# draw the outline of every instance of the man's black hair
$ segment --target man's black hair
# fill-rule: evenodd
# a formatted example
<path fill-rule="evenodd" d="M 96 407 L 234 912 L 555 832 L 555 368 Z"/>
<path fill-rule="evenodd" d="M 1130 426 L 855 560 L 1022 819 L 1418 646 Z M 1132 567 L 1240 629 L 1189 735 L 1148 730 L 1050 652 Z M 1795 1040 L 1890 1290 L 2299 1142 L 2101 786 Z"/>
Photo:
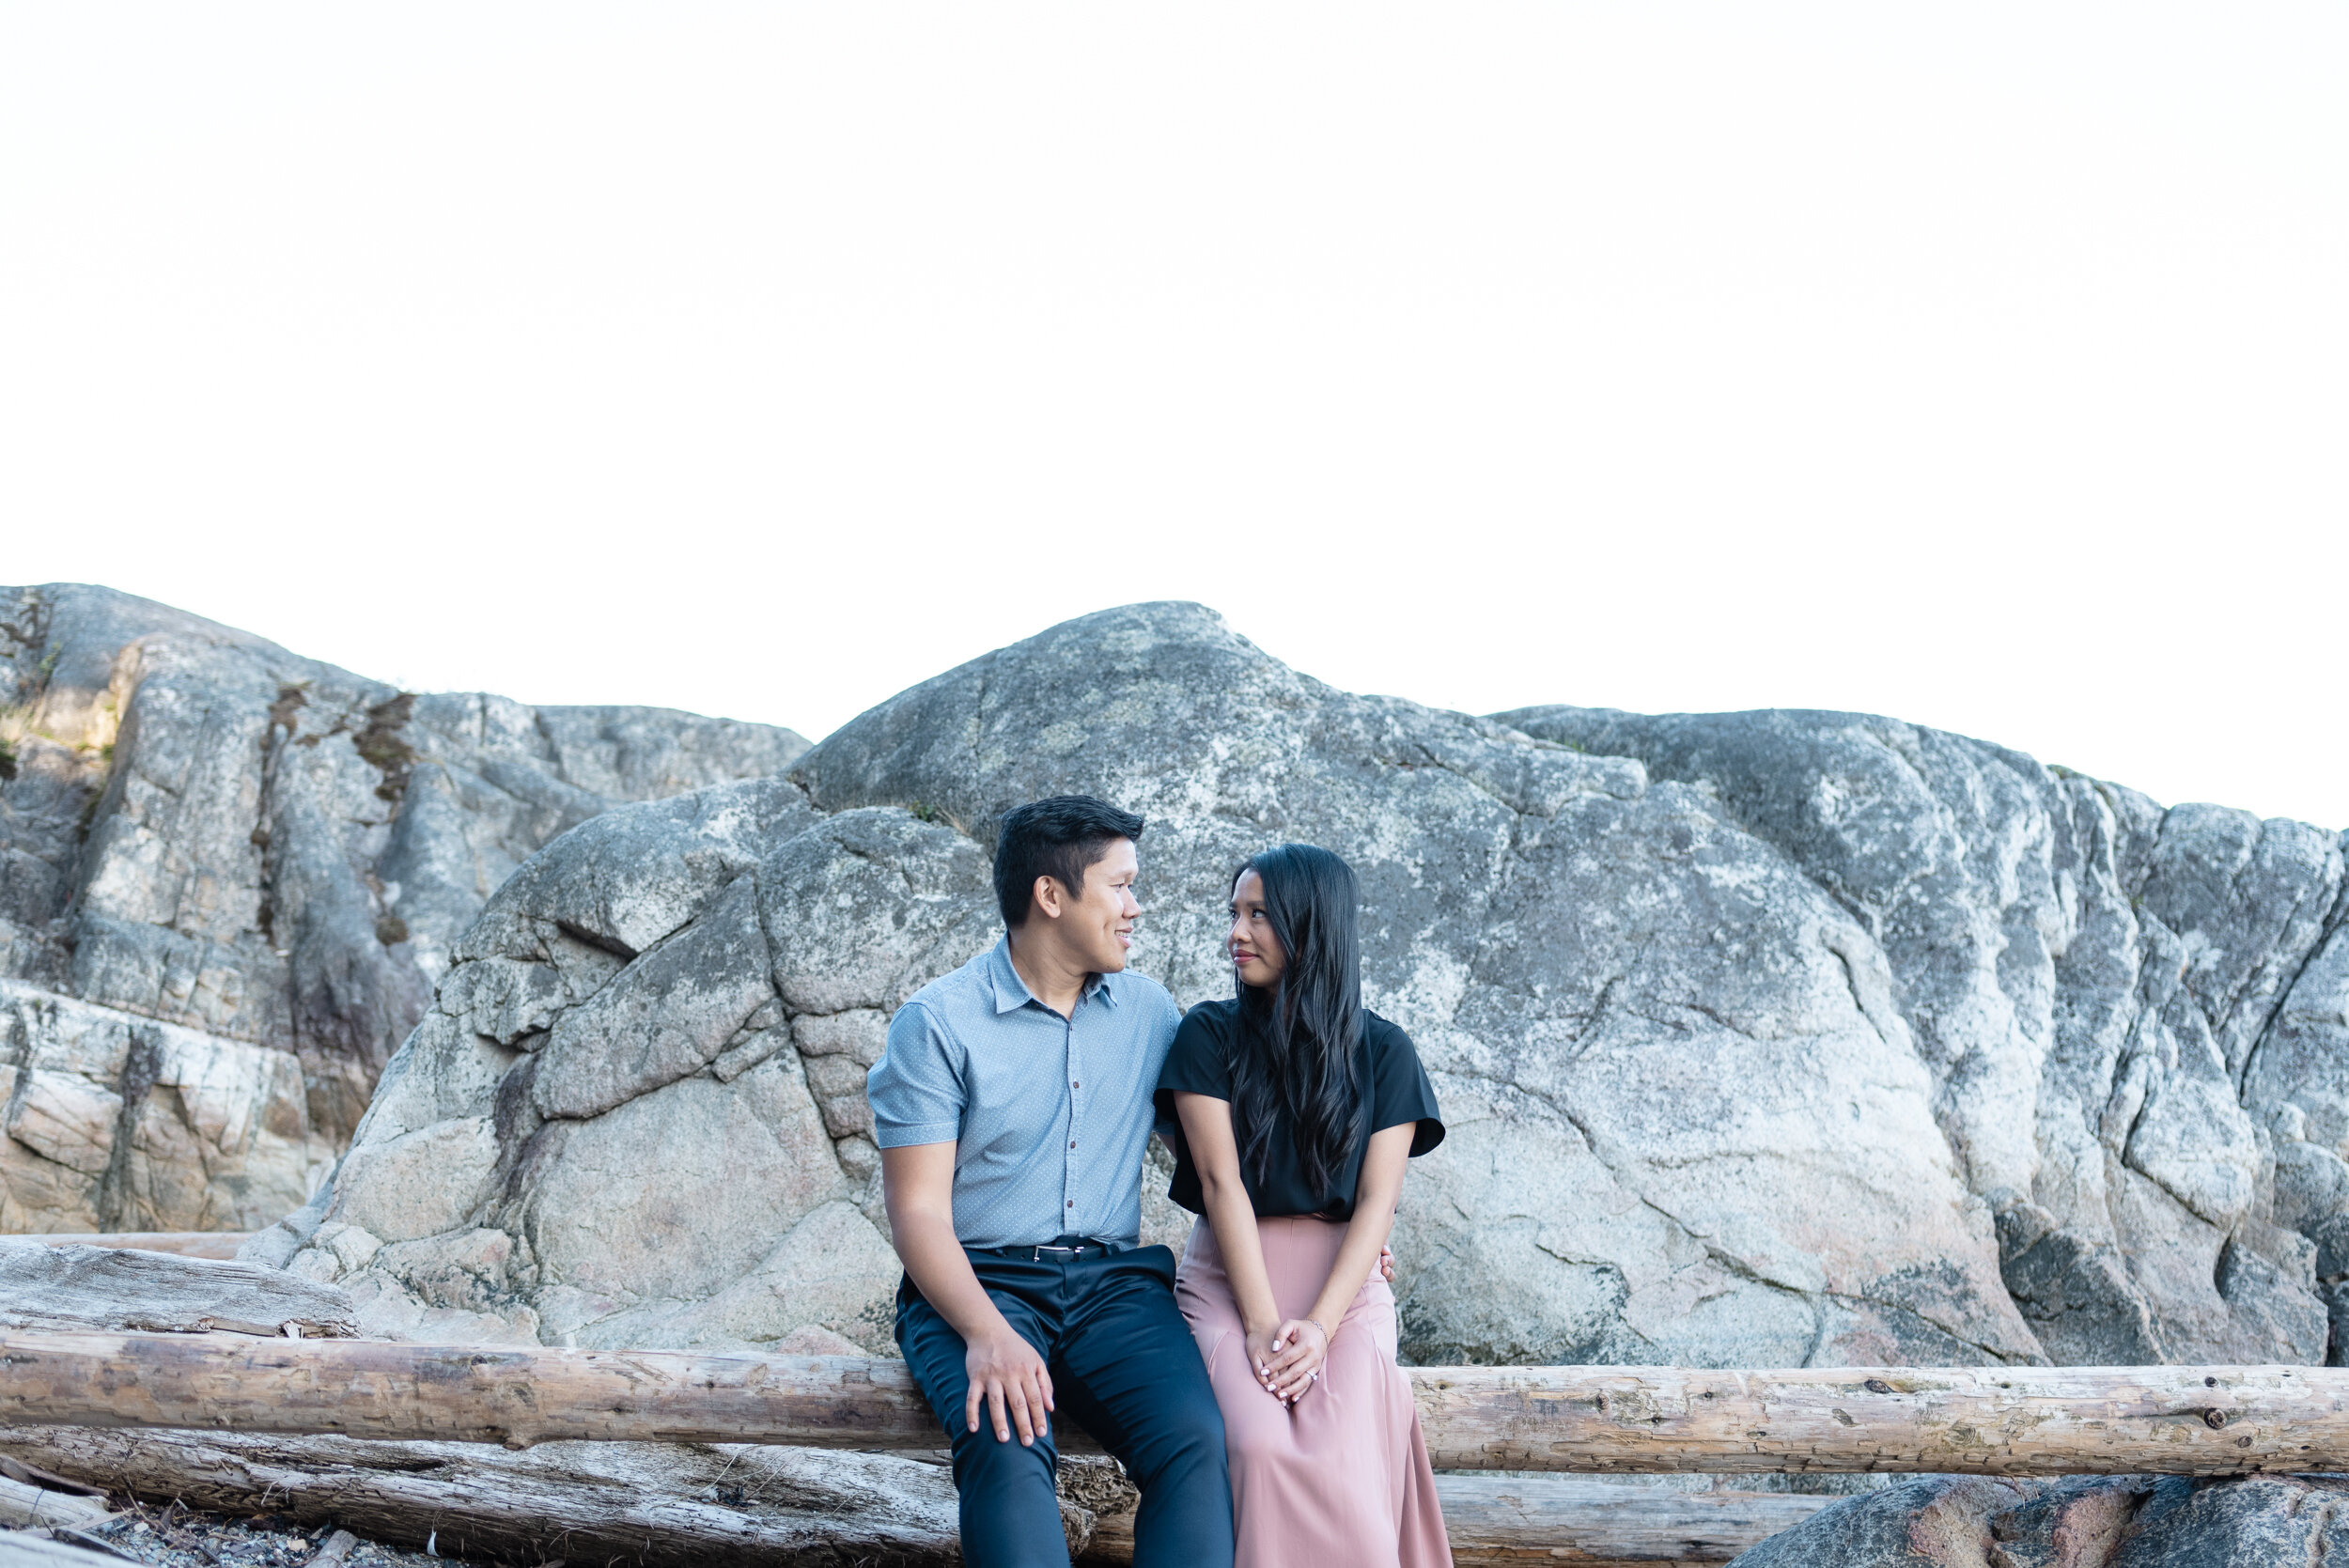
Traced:
<path fill-rule="evenodd" d="M 1073 897 L 1081 895 L 1086 868 L 1101 860 L 1111 845 L 1119 840 L 1139 841 L 1145 819 L 1091 796 L 1056 796 L 1019 806 L 1003 816 L 994 863 L 994 882 L 1000 908 L 1007 928 L 1021 925 L 1031 910 L 1035 881 L 1039 877 L 1051 877 Z"/>

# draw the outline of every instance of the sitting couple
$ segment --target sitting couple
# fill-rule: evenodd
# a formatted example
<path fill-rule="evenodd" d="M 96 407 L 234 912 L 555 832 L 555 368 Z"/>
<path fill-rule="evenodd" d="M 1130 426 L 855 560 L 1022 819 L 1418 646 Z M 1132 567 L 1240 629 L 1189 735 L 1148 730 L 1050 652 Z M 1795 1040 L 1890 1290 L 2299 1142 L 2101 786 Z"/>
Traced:
<path fill-rule="evenodd" d="M 905 1266 L 895 1333 L 912 1375 L 951 1436 L 964 1561 L 979 1568 L 1067 1564 L 1055 1486 L 1054 1412 L 1070 1414 L 1121 1461 L 1142 1490 L 1134 1560 L 1141 1568 L 1427 1568 L 1451 1562 L 1413 1399 L 1396 1358 L 1396 1319 L 1382 1256 L 1408 1161 L 1443 1138 L 1433 1091 L 1404 1032 L 1361 1008 L 1355 877 L 1335 854 L 1290 844 L 1258 854 L 1235 875 L 1228 941 L 1237 996 L 1180 1013 L 1162 986 L 1127 970 L 1143 818 L 1087 797 L 1060 797 L 1019 807 L 1003 819 L 994 881 L 1008 934 L 994 948 L 921 990 L 896 1013 L 868 1081 L 894 1246 Z M 1141 1170 L 1154 1117 L 1177 1156 L 1171 1197 L 1206 1221 L 1194 1225 L 1179 1267 L 1165 1247 L 1139 1248 Z"/>

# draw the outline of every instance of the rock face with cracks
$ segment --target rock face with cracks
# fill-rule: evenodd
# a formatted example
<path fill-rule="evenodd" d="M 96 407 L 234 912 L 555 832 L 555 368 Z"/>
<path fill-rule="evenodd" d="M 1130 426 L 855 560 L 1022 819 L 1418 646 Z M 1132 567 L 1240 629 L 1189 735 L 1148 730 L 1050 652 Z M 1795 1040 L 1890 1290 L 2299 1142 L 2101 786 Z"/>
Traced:
<path fill-rule="evenodd" d="M 1899 1032 L 1929 1079 L 1931 1115 L 1965 1184 L 1995 1215 L 2003 1281 L 2047 1355 L 2065 1363 L 2323 1361 L 2328 1343 L 2326 1301 L 2349 1265 L 2331 1241 L 2344 1222 L 2349 935 L 2343 935 L 2342 835 L 2202 804 L 2164 811 L 2141 796 L 1971 740 L 1873 717 L 1815 713 L 1651 717 L 1539 707 L 1501 716 L 1533 737 L 1639 760 L 1658 787 L 1689 786 L 1822 890 L 1865 929 L 1895 977 Z"/>
<path fill-rule="evenodd" d="M 1731 1568 L 1978 1568 L 1984 1564 L 2011 1564 L 2017 1568 L 2239 1568 L 2257 1564 L 2322 1563 L 2349 1546 L 2349 1487 L 2341 1477 L 2260 1477 L 2230 1481 L 2102 1476 L 2051 1482 L 1983 1477 L 1924 1477 L 1839 1501 L 1735 1558 Z"/>
<path fill-rule="evenodd" d="M 551 839 L 613 807 L 776 771 L 805 748 L 791 732 L 644 708 L 532 708 L 492 695 L 407 693 L 161 605 L 99 587 L 0 588 L 0 1233 L 256 1229 L 304 1202 L 356 1126 L 385 1061 L 424 1014 L 459 935 L 513 871 Z"/>
<path fill-rule="evenodd" d="M 2325 1360 L 2328 1300 L 2349 1270 L 2349 955 L 2339 835 L 2202 806 L 2172 809 L 1982 743 L 1865 716 L 1783 712 L 1664 720 L 1557 707 L 1481 719 L 1336 691 L 1283 667 L 1198 606 L 1158 603 L 1089 615 L 949 672 L 864 714 L 776 776 L 603 814 L 532 858 L 451 944 L 437 999 L 391 1066 L 333 1187 L 247 1250 L 350 1290 L 373 1332 L 606 1345 L 856 1345 L 886 1353 L 893 1281 L 863 1083 L 894 1006 L 996 939 L 987 850 L 1003 811 L 1043 794 L 1087 790 L 1146 815 L 1138 964 L 1187 1003 L 1230 991 L 1219 945 L 1231 871 L 1248 852 L 1287 839 L 1328 845 L 1361 874 L 1368 1001 L 1414 1034 L 1442 1098 L 1452 1136 L 1412 1169 L 1397 1230 L 1405 1352 L 1420 1361 L 1801 1364 Z M 1149 1235 L 1179 1234 L 1160 1170 L 1150 1175 Z"/>

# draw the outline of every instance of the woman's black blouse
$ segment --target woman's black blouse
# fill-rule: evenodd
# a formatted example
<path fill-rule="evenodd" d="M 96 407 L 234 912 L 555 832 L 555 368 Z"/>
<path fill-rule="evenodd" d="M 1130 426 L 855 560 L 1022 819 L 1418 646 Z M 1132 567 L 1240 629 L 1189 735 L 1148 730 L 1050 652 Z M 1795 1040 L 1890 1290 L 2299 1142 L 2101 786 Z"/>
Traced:
<path fill-rule="evenodd" d="M 1350 1219 L 1361 1165 L 1372 1133 L 1408 1123 L 1419 1124 L 1409 1152 L 1415 1157 L 1439 1145 L 1445 1134 L 1434 1091 L 1408 1033 L 1392 1023 L 1366 1010 L 1356 1080 L 1363 1084 L 1370 1111 L 1354 1149 L 1327 1189 L 1308 1184 L 1287 1113 L 1273 1130 L 1264 1180 L 1243 1168 L 1243 1182 L 1256 1215 L 1264 1218 L 1310 1215 L 1339 1220 Z M 1201 1181 L 1174 1108 L 1174 1094 L 1178 1091 L 1231 1101 L 1231 1063 L 1237 1040 L 1239 1001 L 1231 1000 L 1199 1003 L 1183 1019 L 1162 1072 L 1156 1095 L 1157 1126 L 1175 1155 L 1176 1166 L 1169 1195 L 1175 1203 L 1193 1213 L 1205 1212 Z"/>

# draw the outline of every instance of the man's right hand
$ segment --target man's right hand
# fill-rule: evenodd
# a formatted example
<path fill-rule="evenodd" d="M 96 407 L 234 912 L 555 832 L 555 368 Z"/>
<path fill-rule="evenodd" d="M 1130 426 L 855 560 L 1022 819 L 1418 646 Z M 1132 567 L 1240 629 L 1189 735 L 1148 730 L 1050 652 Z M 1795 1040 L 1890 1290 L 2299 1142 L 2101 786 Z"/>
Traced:
<path fill-rule="evenodd" d="M 969 1343 L 965 1355 L 969 1389 L 965 1405 L 969 1431 L 981 1431 L 980 1409 L 983 1399 L 999 1441 L 1008 1441 L 1015 1427 L 1023 1446 L 1033 1446 L 1035 1436 L 1048 1432 L 1047 1413 L 1053 1408 L 1051 1382 L 1043 1358 L 1027 1341 L 1006 1325 L 999 1333 Z"/>
<path fill-rule="evenodd" d="M 921 1296 L 964 1339 L 968 1379 L 966 1430 L 978 1434 L 982 1401 L 987 1405 L 999 1441 L 1008 1441 L 1015 1427 L 1024 1446 L 1048 1431 L 1047 1415 L 1053 1407 L 1051 1382 L 1040 1354 L 1012 1328 L 977 1278 L 953 1226 L 952 1192 L 956 1144 L 941 1142 L 881 1150 L 884 1194 L 894 1247 Z"/>

